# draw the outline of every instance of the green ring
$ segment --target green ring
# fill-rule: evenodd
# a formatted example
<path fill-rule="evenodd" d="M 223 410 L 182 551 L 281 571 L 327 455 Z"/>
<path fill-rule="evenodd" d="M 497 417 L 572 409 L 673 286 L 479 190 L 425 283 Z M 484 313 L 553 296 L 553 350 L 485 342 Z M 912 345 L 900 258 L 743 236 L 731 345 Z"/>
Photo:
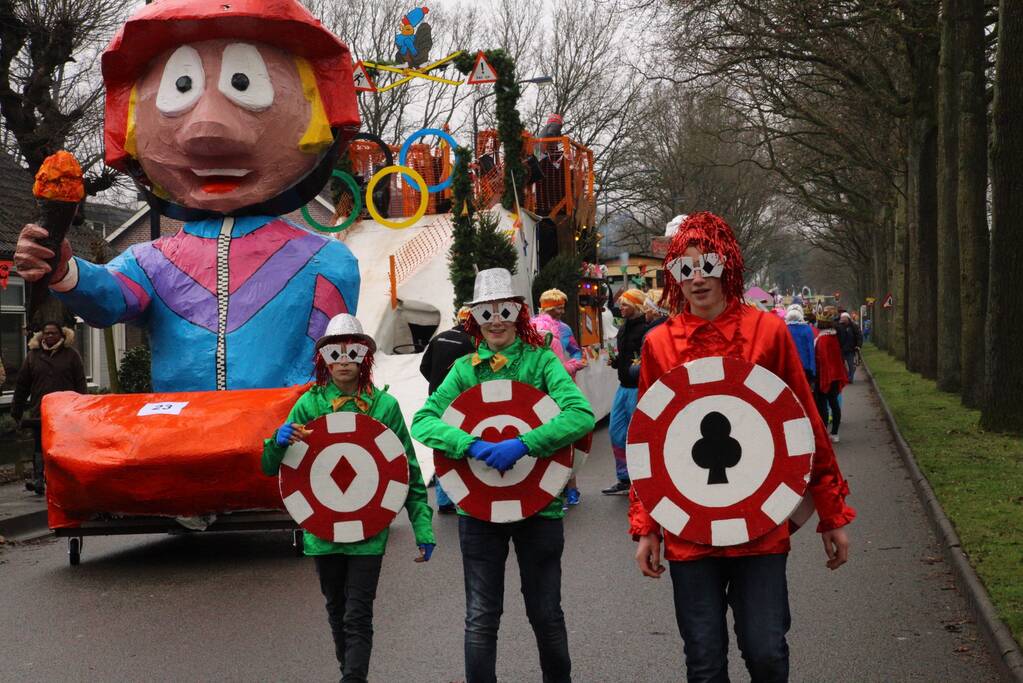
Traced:
<path fill-rule="evenodd" d="M 331 233 L 341 232 L 354 224 L 360 215 L 363 207 L 363 203 L 361 191 L 355 179 L 349 173 L 335 169 L 332 173 L 332 177 L 336 177 L 340 179 L 347 185 L 353 196 L 354 200 L 354 204 L 352 212 L 346 220 L 337 226 L 328 226 L 321 224 L 314 219 L 310 213 L 307 206 L 303 206 L 301 210 L 301 214 L 308 224 L 321 231 Z"/>

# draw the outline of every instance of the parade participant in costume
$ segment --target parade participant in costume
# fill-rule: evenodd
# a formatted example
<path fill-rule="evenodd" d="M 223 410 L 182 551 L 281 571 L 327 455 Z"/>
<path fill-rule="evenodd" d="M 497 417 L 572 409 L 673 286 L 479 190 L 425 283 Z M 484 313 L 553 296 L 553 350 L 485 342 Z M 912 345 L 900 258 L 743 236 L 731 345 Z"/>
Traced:
<path fill-rule="evenodd" d="M 106 90 L 105 163 L 129 174 L 161 213 L 186 223 L 177 235 L 134 246 L 104 267 L 74 256 L 65 240 L 50 289 L 88 324 L 104 327 L 128 320 L 146 326 L 152 354 L 152 382 L 155 392 L 273 387 L 303 383 L 311 378 L 305 362 L 332 315 L 355 310 L 360 283 L 356 260 L 343 244 L 277 217 L 305 205 L 326 184 L 337 158 L 360 125 L 349 50 L 297 1 L 235 0 L 229 4 L 181 0 L 164 0 L 144 7 L 130 18 L 101 57 Z M 22 229 L 15 257 L 20 275 L 31 282 L 44 276 L 53 253 L 38 243 L 47 232 L 35 224 Z"/>
<path fill-rule="evenodd" d="M 521 297 L 513 293 L 510 273 L 503 269 L 491 269 L 478 272 L 466 331 L 479 341 L 477 353 L 457 360 L 447 378 L 414 417 L 411 430 L 415 439 L 453 459 L 476 458 L 504 473 L 522 457 L 546 458 L 593 430 L 593 410 L 562 365 L 530 323 L 528 310 Z M 496 680 L 497 635 L 503 610 L 505 565 L 510 541 L 515 545 L 527 615 L 536 637 L 543 680 L 553 682 L 570 681 L 571 669 L 565 620 L 561 607 L 561 560 L 564 544 L 562 497 L 557 496 L 540 512 L 522 520 L 503 524 L 470 517 L 459 508 L 459 537 L 462 552 L 466 595 L 465 664 L 467 683 L 490 683 Z M 561 411 L 546 423 L 515 438 L 494 443 L 483 441 L 443 421 L 442 414 L 465 389 L 495 378 L 527 383 L 550 395 Z"/>
<path fill-rule="evenodd" d="M 420 366 L 420 372 L 428 382 L 428 395 L 432 395 L 444 380 L 456 360 L 475 351 L 476 345 L 474 341 L 464 330 L 464 325 L 470 314 L 468 306 L 462 306 L 457 313 L 457 323 L 454 327 L 439 334 L 430 341 L 424 353 Z M 455 512 L 455 506 L 443 489 L 439 481 L 434 484 L 438 511 L 446 514 Z"/>
<path fill-rule="evenodd" d="M 814 387 L 815 404 L 822 419 L 827 421 L 830 412 L 831 438 L 832 442 L 839 442 L 839 430 L 842 416 L 840 395 L 844 387 L 848 382 L 848 374 L 842 354 L 836 327 L 837 308 L 829 306 L 824 308 L 817 321 L 819 333 L 814 341 L 817 372 L 817 381 Z"/>
<path fill-rule="evenodd" d="M 629 492 L 630 481 L 626 459 L 626 443 L 629 424 L 637 403 L 640 356 L 644 337 L 648 329 L 643 311 L 647 295 L 637 289 L 629 289 L 619 294 L 618 305 L 624 321 L 617 334 L 617 354 L 608 364 L 617 370 L 620 385 L 616 392 L 612 405 L 608 430 L 614 456 L 617 479 L 613 484 L 601 491 L 606 495 L 625 495 Z"/>
<path fill-rule="evenodd" d="M 586 366 L 581 349 L 575 339 L 572 330 L 563 320 L 568 296 L 560 290 L 553 289 L 542 292 L 539 300 L 541 313 L 532 318 L 532 323 L 538 331 L 551 337 L 549 347 L 554 351 L 573 379 L 578 371 Z M 574 474 L 569 480 L 564 491 L 566 505 L 579 505 L 581 498 L 576 477 Z"/>
<path fill-rule="evenodd" d="M 409 474 L 408 493 L 404 503 L 419 550 L 418 562 L 429 561 L 436 543 L 432 527 L 432 514 L 419 465 L 398 403 L 393 396 L 372 383 L 372 370 L 376 344 L 372 338 L 364 334 L 359 321 L 349 314 L 340 314 L 330 320 L 324 333 L 315 344 L 315 384 L 298 399 L 285 422 L 264 444 L 262 468 L 266 475 L 276 475 L 290 445 L 303 440 L 310 434 L 304 425 L 332 412 L 354 412 L 368 415 L 389 428 L 400 440 L 408 461 Z M 314 557 L 343 681 L 367 681 L 373 634 L 373 606 L 388 536 L 387 528 L 374 536 L 354 543 L 335 543 L 318 537 L 307 531 L 303 534 L 305 555 Z M 338 350 L 344 362 L 328 362 L 332 350 Z M 353 361 L 347 353 L 353 349 L 357 352 Z"/>
<path fill-rule="evenodd" d="M 792 337 L 797 349 L 802 366 L 808 382 L 811 387 L 815 386 L 816 371 L 815 352 L 814 347 L 815 333 L 812 327 L 804 322 L 802 305 L 793 304 L 788 307 L 785 318 L 787 328 Z"/>
<path fill-rule="evenodd" d="M 744 544 L 718 547 L 690 542 L 660 528 L 634 492 L 630 508 L 630 531 L 638 543 L 636 558 L 642 574 L 656 579 L 666 570 L 661 564 L 662 533 L 674 591 L 676 617 L 685 647 L 687 675 L 690 681 L 728 681 L 726 610 L 732 607 L 738 644 L 753 681 L 785 681 L 788 675 L 788 648 L 785 637 L 790 622 L 785 565 L 790 546 L 788 523 L 782 523 L 764 535 Z M 664 374 L 682 363 L 713 356 L 737 357 L 766 368 L 784 381 L 804 406 L 811 405 L 811 394 L 795 347 L 781 319 L 743 304 L 743 258 L 732 231 L 722 219 L 708 212 L 689 216 L 671 242 L 665 260 L 669 273 L 682 256 L 692 260 L 667 278 L 666 301 L 677 315 L 651 332 L 644 345 L 640 384 L 641 395 Z M 818 512 L 828 568 L 836 569 L 847 560 L 848 542 L 844 528 L 856 515 L 844 502 L 847 489 L 821 421 L 811 418 L 815 448 L 808 490 Z"/>
<path fill-rule="evenodd" d="M 847 369 L 848 379 L 851 385 L 854 381 L 857 355 L 863 343 L 863 335 L 858 324 L 853 319 L 850 313 L 844 311 L 840 314 L 837 331 L 843 358 Z"/>

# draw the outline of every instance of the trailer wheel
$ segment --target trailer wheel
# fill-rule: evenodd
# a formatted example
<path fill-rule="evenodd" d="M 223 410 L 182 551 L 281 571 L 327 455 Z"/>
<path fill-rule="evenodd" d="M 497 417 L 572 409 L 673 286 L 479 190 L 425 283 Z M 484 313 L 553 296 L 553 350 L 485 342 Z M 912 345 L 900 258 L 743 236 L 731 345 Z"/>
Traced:
<path fill-rule="evenodd" d="M 301 558 L 303 555 L 303 530 L 293 530 L 293 549 L 296 556 Z"/>
<path fill-rule="evenodd" d="M 82 541 L 82 537 L 69 537 L 68 544 L 69 564 L 72 566 L 78 566 L 80 563 Z"/>

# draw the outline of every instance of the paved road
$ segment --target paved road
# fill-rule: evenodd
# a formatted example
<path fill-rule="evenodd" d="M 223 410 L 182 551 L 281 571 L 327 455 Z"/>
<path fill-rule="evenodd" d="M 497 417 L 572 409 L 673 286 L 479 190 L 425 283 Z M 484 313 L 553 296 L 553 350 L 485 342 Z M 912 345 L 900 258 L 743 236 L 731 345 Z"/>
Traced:
<path fill-rule="evenodd" d="M 219 535 L 87 538 L 81 567 L 67 567 L 64 542 L 51 540 L 0 549 L 0 631 L 4 636 L 0 681 L 336 681 L 331 642 L 311 561 L 294 558 L 284 534 L 229 534 Z M 798 534 L 789 567 L 794 625 L 790 635 L 794 681 L 995 681 L 986 647 L 968 618 L 908 480 L 894 452 L 869 389 L 859 383 L 847 389 L 840 458 L 861 517 L 852 527 L 854 550 L 850 564 L 833 574 L 826 570 L 818 536 L 805 530 Z M 576 681 L 674 681 L 683 679 L 682 650 L 671 607 L 669 579 L 644 580 L 633 567 L 633 543 L 625 536 L 625 499 L 595 495 L 612 471 L 605 430 L 596 437 L 600 447 L 582 473 L 583 503 L 568 519 L 564 590 Z M 462 581 L 454 518 L 438 519 L 439 548 L 429 565 L 413 565 L 414 545 L 405 519 L 392 534 L 376 607 L 376 637 L 372 671 L 375 681 L 445 682 L 461 678 Z M 535 650 L 512 570 L 499 651 L 499 673 L 505 682 L 539 681 Z M 746 679 L 737 654 L 733 654 L 732 680 Z"/>

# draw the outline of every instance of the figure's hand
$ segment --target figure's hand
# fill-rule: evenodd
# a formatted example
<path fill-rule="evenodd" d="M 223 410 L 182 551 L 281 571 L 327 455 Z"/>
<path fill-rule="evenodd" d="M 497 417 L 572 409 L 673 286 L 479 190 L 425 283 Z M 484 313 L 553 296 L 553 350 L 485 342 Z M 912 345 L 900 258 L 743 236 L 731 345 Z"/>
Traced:
<path fill-rule="evenodd" d="M 667 569 L 661 563 L 661 541 L 660 536 L 656 533 L 650 533 L 643 536 L 639 539 L 635 558 L 641 572 L 645 576 L 656 579 Z"/>
<path fill-rule="evenodd" d="M 828 558 L 826 565 L 830 570 L 836 570 L 848 561 L 849 541 L 847 536 L 843 528 L 839 528 L 822 533 L 821 535 L 825 551 Z"/>
<path fill-rule="evenodd" d="M 493 445 L 486 459 L 486 464 L 491 467 L 503 473 L 510 469 L 519 459 L 528 453 L 528 447 L 519 438 L 513 438 L 505 440 Z"/>
<path fill-rule="evenodd" d="M 278 429 L 276 437 L 276 442 L 278 446 L 285 447 L 303 440 L 312 434 L 312 430 L 307 429 L 303 426 L 295 423 L 286 423 Z"/>
<path fill-rule="evenodd" d="M 418 557 L 414 559 L 414 562 L 421 563 L 428 562 L 431 558 L 433 552 L 437 544 L 429 543 L 418 545 L 419 553 Z"/>
<path fill-rule="evenodd" d="M 471 444 L 467 450 L 468 455 L 473 458 L 480 460 L 486 460 L 495 444 L 481 440 L 476 440 Z"/>
<path fill-rule="evenodd" d="M 35 282 L 51 271 L 51 266 L 46 262 L 55 256 L 54 252 L 39 243 L 49 236 L 49 232 L 37 224 L 29 224 L 24 226 L 19 236 L 15 250 L 14 259 L 18 272 L 27 282 Z M 67 263 L 73 254 L 69 242 L 65 239 L 61 245 L 61 260 L 50 281 L 57 282 L 62 279 L 67 272 Z"/>

